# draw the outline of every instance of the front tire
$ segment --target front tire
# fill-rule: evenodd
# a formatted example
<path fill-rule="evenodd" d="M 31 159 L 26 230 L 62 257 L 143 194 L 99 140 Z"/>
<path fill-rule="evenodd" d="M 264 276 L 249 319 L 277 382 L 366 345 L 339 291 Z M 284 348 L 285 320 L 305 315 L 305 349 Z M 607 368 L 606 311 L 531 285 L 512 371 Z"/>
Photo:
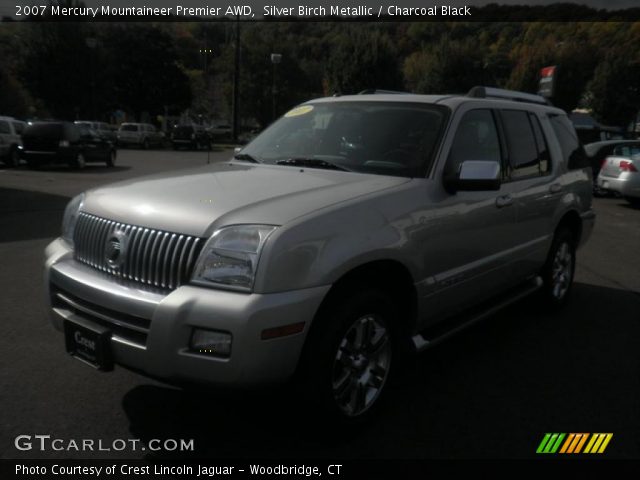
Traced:
<path fill-rule="evenodd" d="M 15 167 L 19 166 L 20 160 L 20 155 L 18 150 L 15 146 L 10 149 L 9 155 L 7 159 L 7 166 L 16 168 Z"/>
<path fill-rule="evenodd" d="M 569 229 L 563 228 L 556 232 L 545 265 L 542 270 L 543 288 L 543 294 L 547 303 L 553 308 L 559 308 L 566 304 L 572 289 L 576 263 L 575 244 L 575 237 Z"/>
<path fill-rule="evenodd" d="M 385 292 L 373 289 L 352 294 L 333 302 L 321 311 L 312 330 L 303 354 L 300 375 L 304 395 L 332 420 L 344 424 L 352 424 L 364 422 L 379 408 L 385 395 L 394 364 L 398 357 L 396 333 L 393 329 L 395 309 L 391 300 Z"/>
<path fill-rule="evenodd" d="M 107 156 L 106 163 L 107 167 L 114 167 L 116 163 L 116 155 L 117 155 L 115 150 L 113 150 L 108 153 L 108 158 Z"/>

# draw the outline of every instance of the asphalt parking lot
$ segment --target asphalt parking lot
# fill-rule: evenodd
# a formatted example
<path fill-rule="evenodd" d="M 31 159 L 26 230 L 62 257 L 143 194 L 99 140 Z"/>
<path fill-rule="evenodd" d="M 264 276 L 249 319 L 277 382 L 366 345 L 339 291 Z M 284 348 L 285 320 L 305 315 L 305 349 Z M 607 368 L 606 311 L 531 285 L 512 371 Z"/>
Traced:
<path fill-rule="evenodd" d="M 449 458 L 519 458 L 535 456 L 535 449 L 546 432 L 611 432 L 614 436 L 606 452 L 606 458 L 640 458 L 640 212 L 617 198 L 596 199 L 597 224 L 590 242 L 579 252 L 576 282 L 570 304 L 562 312 L 548 313 L 532 298 L 526 299 L 424 354 L 393 393 L 391 402 L 374 423 L 353 432 L 334 432 L 321 428 L 295 399 L 283 392 L 190 392 L 173 389 L 120 368 L 101 375 L 65 354 L 62 335 L 54 331 L 47 320 L 41 276 L 42 250 L 58 234 L 64 206 L 71 197 L 89 187 L 144 174 L 226 160 L 231 151 L 191 152 L 121 150 L 114 170 L 98 165 L 74 172 L 63 167 L 34 170 L 0 168 L 0 423 L 0 458 L 74 457 L 99 458 L 163 457 L 147 451 L 99 452 L 17 451 L 13 439 L 20 434 L 45 434 L 64 439 L 102 439 L 108 443 L 117 438 L 186 438 L 195 440 L 195 456 L 213 458 Z"/>

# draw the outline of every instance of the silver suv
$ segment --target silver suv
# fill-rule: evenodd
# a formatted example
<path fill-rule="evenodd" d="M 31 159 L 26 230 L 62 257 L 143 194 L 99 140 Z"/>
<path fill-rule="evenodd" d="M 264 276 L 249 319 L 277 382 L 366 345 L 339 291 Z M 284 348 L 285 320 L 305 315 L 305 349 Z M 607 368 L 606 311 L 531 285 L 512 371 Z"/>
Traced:
<path fill-rule="evenodd" d="M 22 145 L 22 141 L 21 137 L 26 127 L 26 123 L 15 119 L 11 117 L 6 117 L 0 116 L 0 161 L 3 161 L 7 165 L 13 167 L 18 166 L 20 161 L 20 152 Z"/>
<path fill-rule="evenodd" d="M 291 110 L 226 163 L 128 181 L 92 190 L 71 200 L 65 212 L 61 236 L 47 247 L 45 278 L 54 326 L 65 333 L 68 353 L 99 369 L 110 370 L 114 363 L 175 384 L 196 382 L 221 386 L 248 387 L 294 379 L 311 400 L 347 422 L 360 420 L 375 411 L 407 353 L 421 350 L 500 307 L 536 291 L 553 306 L 563 305 L 571 291 L 577 248 L 587 240 L 593 228 L 591 169 L 574 130 L 564 111 L 548 106 L 542 97 L 478 86 L 466 96 L 427 96 L 408 94 L 366 94 L 313 100 Z"/>

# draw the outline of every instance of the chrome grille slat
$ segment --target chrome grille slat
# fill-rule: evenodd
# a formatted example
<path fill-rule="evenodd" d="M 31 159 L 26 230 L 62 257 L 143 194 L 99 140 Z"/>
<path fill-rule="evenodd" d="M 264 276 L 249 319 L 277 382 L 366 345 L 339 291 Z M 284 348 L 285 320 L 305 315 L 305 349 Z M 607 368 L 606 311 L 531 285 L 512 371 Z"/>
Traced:
<path fill-rule="evenodd" d="M 162 261 L 162 267 L 161 288 L 171 288 L 171 281 L 169 276 L 170 264 L 170 256 L 177 234 L 170 234 L 168 241 Z"/>
<path fill-rule="evenodd" d="M 75 259 L 80 262 L 114 277 L 162 289 L 175 289 L 188 280 L 201 249 L 201 238 L 165 231 L 161 231 L 113 221 L 85 213 L 80 213 L 74 234 L 75 252 Z M 117 232 L 122 232 L 127 239 L 126 258 L 119 268 L 112 268 L 105 258 L 106 241 Z"/>
<path fill-rule="evenodd" d="M 177 273 L 176 266 L 176 260 L 179 252 L 181 248 L 181 244 L 183 240 L 184 236 L 180 235 L 177 240 L 176 246 L 173 250 L 173 254 L 170 263 L 169 261 L 170 267 L 170 282 L 172 282 L 169 286 L 170 289 L 174 288 L 175 282 L 180 283 L 180 278 L 173 275 Z"/>

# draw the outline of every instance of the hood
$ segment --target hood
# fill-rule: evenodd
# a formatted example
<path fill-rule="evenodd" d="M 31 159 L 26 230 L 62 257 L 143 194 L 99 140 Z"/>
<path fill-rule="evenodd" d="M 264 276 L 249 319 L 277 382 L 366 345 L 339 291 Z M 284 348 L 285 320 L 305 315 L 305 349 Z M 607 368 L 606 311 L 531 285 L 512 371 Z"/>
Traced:
<path fill-rule="evenodd" d="M 198 236 L 208 236 L 214 227 L 242 223 L 254 223 L 282 225 L 296 218 L 322 208 L 360 196 L 402 184 L 411 180 L 406 178 L 296 167 L 229 162 L 128 180 L 88 191 L 81 211 L 119 222 L 150 228 Z"/>

